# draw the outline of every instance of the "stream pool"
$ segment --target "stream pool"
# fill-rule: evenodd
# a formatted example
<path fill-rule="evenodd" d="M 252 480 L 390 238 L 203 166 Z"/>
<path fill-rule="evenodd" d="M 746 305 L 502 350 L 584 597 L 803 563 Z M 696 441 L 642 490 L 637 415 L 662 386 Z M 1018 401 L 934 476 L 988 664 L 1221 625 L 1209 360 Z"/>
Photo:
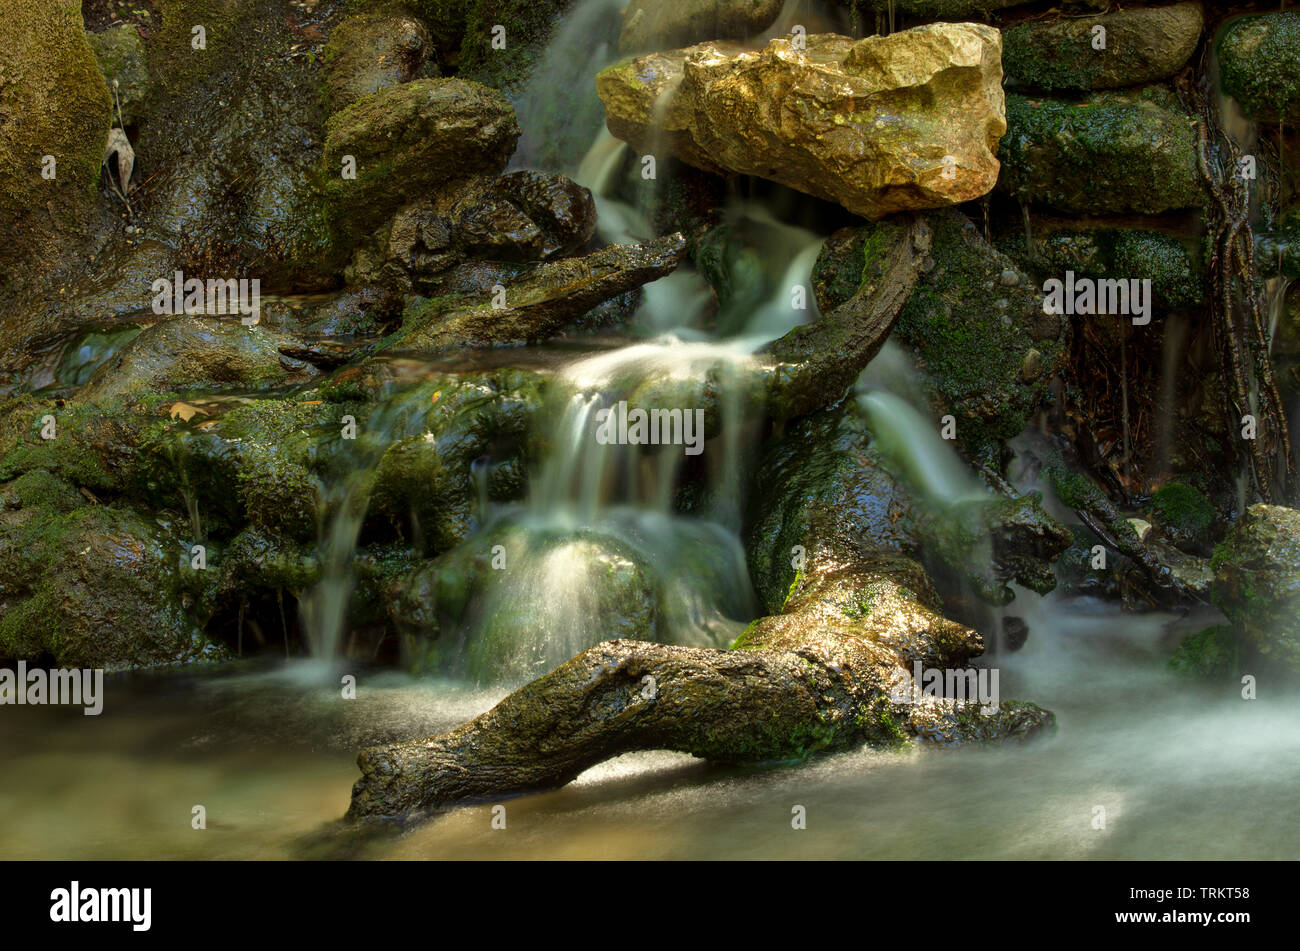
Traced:
<path fill-rule="evenodd" d="M 357 699 L 342 700 L 341 673 L 310 661 L 224 665 L 204 671 L 110 676 L 103 715 L 86 718 L 78 708 L 5 707 L 0 722 L 0 859 L 282 859 L 354 856 L 399 859 L 474 858 L 1293 859 L 1300 857 L 1300 720 L 1296 696 L 1278 696 L 1261 680 L 1256 701 L 1242 700 L 1239 685 L 1191 686 L 1162 667 L 1174 641 L 1204 619 L 1125 615 L 1098 602 L 1021 594 L 1014 606 L 1033 631 L 1024 650 L 999 658 L 1003 698 L 1029 698 L 1058 713 L 1056 736 L 1023 746 L 884 753 L 862 750 L 785 766 L 719 767 L 666 751 L 628 754 L 591 769 L 564 789 L 506 801 L 505 829 L 494 828 L 489 804 L 458 808 L 413 828 L 364 837 L 340 836 L 336 822 L 347 808 L 360 746 L 442 731 L 490 707 L 504 693 L 359 669 Z M 807 829 L 792 829 L 792 808 L 805 806 Z M 192 829 L 193 806 L 205 806 L 207 828 Z"/>

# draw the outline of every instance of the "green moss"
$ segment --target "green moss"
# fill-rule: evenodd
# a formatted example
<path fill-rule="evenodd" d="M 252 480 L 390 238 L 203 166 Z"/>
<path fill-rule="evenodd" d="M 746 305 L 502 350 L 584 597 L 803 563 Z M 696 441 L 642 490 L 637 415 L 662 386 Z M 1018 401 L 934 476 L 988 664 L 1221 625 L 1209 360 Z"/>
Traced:
<path fill-rule="evenodd" d="M 1291 10 L 1235 19 L 1222 29 L 1216 44 L 1222 90 L 1236 100 L 1247 114 L 1259 119 L 1300 121 L 1300 11 Z"/>
<path fill-rule="evenodd" d="M 1197 165 L 1193 122 L 1168 90 L 1154 85 L 1135 93 L 1099 93 L 1078 102 L 1030 98 L 1010 93 L 1006 98 L 1007 131 L 998 153 L 1003 165 L 999 185 L 1025 201 L 1083 214 L 1154 214 L 1202 205 L 1205 196 Z"/>
<path fill-rule="evenodd" d="M 1238 636 L 1230 626 L 1210 626 L 1197 633 L 1184 638 L 1168 662 L 1168 667 L 1178 674 L 1195 677 L 1221 679 L 1233 673 L 1236 667 L 1239 650 Z"/>
<path fill-rule="evenodd" d="M 1036 252 L 1043 266 L 1055 274 L 1072 269 L 1077 275 L 1095 278 L 1150 279 L 1157 306 L 1168 309 L 1187 310 L 1203 304 L 1206 291 L 1204 255 L 1201 241 L 1194 239 L 1184 241 L 1162 233 L 1139 229 L 1104 229 L 1092 231 L 1064 230 L 1050 233 L 1036 242 Z"/>
<path fill-rule="evenodd" d="M 1213 505 L 1203 493 L 1193 487 L 1181 482 L 1170 482 L 1157 491 L 1152 498 L 1152 511 L 1159 520 L 1185 535 L 1197 538 L 1207 538 L 1216 516 Z"/>

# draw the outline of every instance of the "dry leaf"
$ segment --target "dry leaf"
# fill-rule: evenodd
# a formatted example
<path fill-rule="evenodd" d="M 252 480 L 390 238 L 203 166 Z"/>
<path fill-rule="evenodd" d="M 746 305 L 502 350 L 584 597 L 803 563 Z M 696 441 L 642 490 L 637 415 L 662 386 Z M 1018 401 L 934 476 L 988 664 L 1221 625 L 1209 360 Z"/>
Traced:
<path fill-rule="evenodd" d="M 207 415 L 205 411 L 195 406 L 179 401 L 172 404 L 169 410 L 170 418 L 179 418 L 183 421 L 188 422 L 195 414 Z"/>
<path fill-rule="evenodd" d="M 126 195 L 134 166 L 135 158 L 135 153 L 124 131 L 120 128 L 112 128 L 109 133 L 105 149 L 103 163 L 107 168 L 112 158 L 116 155 L 118 174 L 122 195 Z"/>

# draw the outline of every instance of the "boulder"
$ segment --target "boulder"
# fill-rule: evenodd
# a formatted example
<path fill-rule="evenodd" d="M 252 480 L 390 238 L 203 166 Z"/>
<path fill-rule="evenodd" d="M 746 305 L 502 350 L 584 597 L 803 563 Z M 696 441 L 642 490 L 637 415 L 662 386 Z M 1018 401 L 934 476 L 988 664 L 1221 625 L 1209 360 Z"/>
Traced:
<path fill-rule="evenodd" d="M 88 34 L 88 39 L 102 73 L 111 89 L 116 81 L 116 104 L 120 106 L 123 123 L 133 126 L 143 118 L 152 87 L 145 57 L 144 45 L 135 26 L 131 24 L 122 24 L 98 33 Z"/>
<path fill-rule="evenodd" d="M 1101 16 L 1028 21 L 1003 30 L 1003 63 L 1008 79 L 1051 92 L 1067 90 L 1083 91 L 1124 87 L 1165 79 L 1177 73 L 1187 62 L 1199 42 L 1204 18 L 1200 2 L 1186 2 L 1165 6 L 1127 9 Z M 1094 47 L 1094 30 L 1099 26 L 1105 29 L 1105 48 Z"/>
<path fill-rule="evenodd" d="M 619 42 L 620 51 L 626 53 L 683 46 L 714 39 L 742 39 L 761 32 L 771 25 L 782 10 L 785 0 L 662 0 L 633 0 L 624 10 Z"/>
<path fill-rule="evenodd" d="M 705 171 L 759 176 L 839 204 L 853 212 L 873 219 L 906 209 L 944 206 L 976 199 L 991 189 L 998 175 L 997 144 L 1005 130 L 999 32 L 981 25 L 940 23 L 858 41 L 831 33 L 806 37 L 806 50 L 797 48 L 791 38 L 774 38 L 762 51 L 748 52 L 724 43 L 707 43 L 668 53 L 656 53 L 609 67 L 596 77 L 610 131 L 646 155 L 666 151 Z"/>
<path fill-rule="evenodd" d="M 1214 573 L 1212 598 L 1245 640 L 1263 654 L 1291 671 L 1300 671 L 1300 510 L 1263 504 L 1250 507 L 1225 540 L 1216 547 L 1211 562 Z"/>
<path fill-rule="evenodd" d="M 56 477 L 37 470 L 0 489 L 0 657 L 32 660 L 50 658 L 59 667 L 117 670 L 221 658 L 225 652 L 206 638 L 202 629 L 207 619 L 196 610 L 207 582 L 203 572 L 190 569 L 190 546 L 173 528 L 122 506 L 89 504 Z M 44 478 L 42 491 L 23 498 L 34 480 Z"/>
<path fill-rule="evenodd" d="M 502 94 L 479 84 L 458 79 L 419 80 L 386 89 L 358 101 L 329 118 L 322 165 L 332 224 L 338 237 L 366 236 L 405 204 L 452 180 L 503 170 L 521 133 L 511 106 Z M 342 178 L 344 156 L 356 158 L 356 179 Z"/>
<path fill-rule="evenodd" d="M 294 339 L 256 326 L 244 326 L 237 317 L 199 318 L 186 316 L 162 321 L 146 329 L 95 371 L 78 395 L 79 400 L 98 400 L 163 391 L 201 390 L 207 393 L 227 387 L 250 391 L 307 379 L 316 373 L 314 366 L 284 356 L 278 348 L 292 344 Z"/>
<path fill-rule="evenodd" d="M 350 17 L 333 29 L 324 51 L 323 81 L 331 112 L 335 112 L 365 97 L 419 78 L 432 52 L 432 39 L 421 21 L 395 10 L 383 10 Z"/>
<path fill-rule="evenodd" d="M 521 262 L 546 260 L 575 252 L 587 244 L 596 228 L 596 208 L 591 192 L 562 175 L 523 170 L 496 177 L 480 176 L 403 207 L 377 236 L 377 241 L 358 252 L 349 274 L 357 283 L 377 283 L 424 292 L 434 287 L 434 279 L 456 266 L 472 261 Z"/>
<path fill-rule="evenodd" d="M 1166 88 L 1148 87 L 1137 93 L 1095 93 L 1080 102 L 1029 98 L 1009 93 L 1006 100 L 1007 134 L 1002 142 L 1000 187 L 1033 205 L 1046 205 L 1067 213 L 1095 215 L 1116 214 L 1156 214 L 1199 206 L 1205 198 L 1197 161 L 1195 123 Z"/>
<path fill-rule="evenodd" d="M 1220 71 L 1221 90 L 1236 100 L 1246 114 L 1259 120 L 1273 122 L 1284 121 L 1293 123 L 1300 120 L 1300 11 L 1292 10 L 1243 17 L 1230 21 L 1220 32 L 1215 45 Z"/>
<path fill-rule="evenodd" d="M 0 137 L 0 231 L 5 237 L 0 250 L 0 289 L 19 278 L 29 278 L 52 270 L 59 249 L 83 236 L 97 200 L 96 189 L 111 117 L 111 98 L 85 34 L 79 0 L 54 0 L 37 4 L 24 0 L 0 0 Z M 0 350 L 11 335 L 8 312 L 0 317 Z"/>

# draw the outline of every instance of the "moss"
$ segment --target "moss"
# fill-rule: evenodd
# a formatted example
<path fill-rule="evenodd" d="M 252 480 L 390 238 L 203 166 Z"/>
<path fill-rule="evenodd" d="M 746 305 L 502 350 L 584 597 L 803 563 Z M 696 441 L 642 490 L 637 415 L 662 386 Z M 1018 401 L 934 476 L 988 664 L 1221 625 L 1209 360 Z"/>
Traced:
<path fill-rule="evenodd" d="M 1266 120 L 1300 120 L 1300 11 L 1284 11 L 1254 16 L 1246 16 L 1231 21 L 1221 32 L 1216 43 L 1222 90 L 1237 100 L 1247 115 Z"/>
<path fill-rule="evenodd" d="M 1186 310 L 1202 305 L 1206 292 L 1203 243 L 1196 239 L 1183 240 L 1154 231 L 1139 229 L 1102 229 L 1093 231 L 1064 230 L 1050 233 L 1036 242 L 1038 258 L 1045 268 L 1055 273 L 1073 270 L 1080 277 L 1130 279 L 1150 279 L 1157 306 L 1167 309 Z"/>
<path fill-rule="evenodd" d="M 1197 633 L 1184 638 L 1168 662 L 1168 668 L 1181 675 L 1210 679 L 1222 679 L 1233 673 L 1236 667 L 1239 650 L 1238 638 L 1232 627 L 1219 625 L 1208 627 Z"/>
<path fill-rule="evenodd" d="M 1180 482 L 1170 482 L 1158 490 L 1152 497 L 1152 510 L 1157 519 L 1166 524 L 1182 535 L 1203 539 L 1207 537 L 1216 517 L 1213 505 L 1203 493 L 1191 486 Z"/>
<path fill-rule="evenodd" d="M 1032 338 L 1021 315 L 1035 304 L 1027 282 L 1011 289 L 1000 285 L 1000 273 L 1011 261 L 999 261 L 995 251 L 971 233 L 970 225 L 958 215 L 933 215 L 931 219 L 935 268 L 921 279 L 899 315 L 894 334 L 914 349 L 919 367 L 926 375 L 935 405 L 958 417 L 957 441 L 976 456 L 987 454 L 993 444 L 1013 438 L 1024 430 L 1063 354 L 1059 326 L 1056 337 Z M 1032 380 L 1021 379 L 1021 368 L 1030 349 L 1040 352 L 1042 371 Z M 1000 295 L 1008 302 L 1005 312 L 989 305 L 993 296 Z M 863 249 L 870 267 L 871 244 Z"/>
<path fill-rule="evenodd" d="M 1030 98 L 1010 93 L 1005 100 L 1008 129 L 998 153 L 1003 165 L 999 185 L 1028 203 L 1049 205 L 1063 211 L 1090 214 L 1155 214 L 1202 205 L 1205 198 L 1198 170 L 1193 122 L 1168 90 L 1154 85 L 1135 93 L 1099 93 L 1078 102 Z"/>
<path fill-rule="evenodd" d="M 96 187 L 111 115 L 111 98 L 84 31 L 79 0 L 0 0 L 0 113 L 8 119 L 0 125 L 0 232 L 6 236 L 0 248 L 0 290 L 12 279 L 45 272 L 64 243 L 81 239 L 97 202 Z M 56 176 L 49 180 L 42 174 L 44 155 L 56 157 Z"/>

